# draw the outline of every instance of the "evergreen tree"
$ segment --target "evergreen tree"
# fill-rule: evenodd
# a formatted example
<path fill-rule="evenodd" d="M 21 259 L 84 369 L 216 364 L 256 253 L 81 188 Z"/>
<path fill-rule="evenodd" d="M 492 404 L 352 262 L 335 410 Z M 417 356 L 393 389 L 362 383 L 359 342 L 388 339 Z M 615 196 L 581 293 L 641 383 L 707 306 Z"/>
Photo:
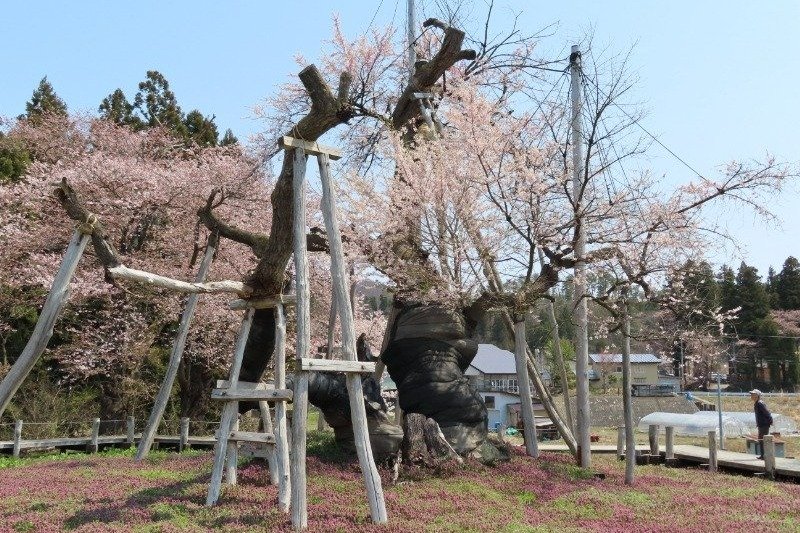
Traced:
<path fill-rule="evenodd" d="M 21 142 L 0 132 L 0 185 L 6 183 L 18 181 L 25 172 L 29 163 L 31 162 L 31 157 L 29 152 Z"/>
<path fill-rule="evenodd" d="M 761 282 L 757 269 L 742 262 L 736 277 L 736 295 L 737 305 L 740 309 L 736 321 L 738 333 L 749 334 L 758 334 L 763 322 L 769 316 L 769 299 L 764 286 Z"/>
<path fill-rule="evenodd" d="M 142 120 L 134 114 L 134 105 L 129 102 L 121 89 L 118 88 L 104 99 L 99 106 L 98 110 L 103 118 L 110 120 L 119 125 L 129 126 L 136 130 L 143 128 Z"/>
<path fill-rule="evenodd" d="M 777 276 L 773 267 L 769 266 L 768 272 L 766 281 L 765 286 L 769 299 L 770 304 L 770 308 L 775 309 L 779 308 L 778 294 L 777 283 Z"/>
<path fill-rule="evenodd" d="M 775 292 L 777 295 L 777 307 L 781 309 L 800 309 L 800 263 L 795 257 L 791 256 L 786 259 L 780 272 L 776 277 L 775 284 Z"/>
<path fill-rule="evenodd" d="M 227 129 L 219 144 L 222 146 L 227 146 L 231 145 L 238 144 L 238 139 L 234 135 L 231 129 Z"/>
<path fill-rule="evenodd" d="M 206 118 L 199 110 L 193 110 L 185 117 L 184 122 L 187 138 L 193 141 L 200 146 L 216 146 L 218 138 L 218 131 L 214 121 L 214 116 L 210 119 Z"/>
<path fill-rule="evenodd" d="M 736 276 L 733 270 L 728 265 L 723 265 L 720 270 L 717 276 L 717 284 L 719 295 L 719 303 L 723 310 L 729 311 L 738 307 L 738 298 L 736 284 Z"/>
<path fill-rule="evenodd" d="M 139 90 L 134 99 L 134 108 L 140 112 L 149 127 L 161 126 L 170 130 L 179 137 L 186 139 L 188 135 L 183 114 L 174 94 L 169 88 L 169 84 L 165 77 L 158 71 L 147 71 L 145 81 L 139 83 Z"/>
<path fill-rule="evenodd" d="M 26 118 L 35 124 L 40 121 L 43 115 L 50 114 L 54 114 L 66 116 L 67 112 L 67 107 L 65 103 L 55 92 L 53 87 L 45 76 L 34 91 L 30 101 L 26 103 L 26 114 L 19 118 Z"/>

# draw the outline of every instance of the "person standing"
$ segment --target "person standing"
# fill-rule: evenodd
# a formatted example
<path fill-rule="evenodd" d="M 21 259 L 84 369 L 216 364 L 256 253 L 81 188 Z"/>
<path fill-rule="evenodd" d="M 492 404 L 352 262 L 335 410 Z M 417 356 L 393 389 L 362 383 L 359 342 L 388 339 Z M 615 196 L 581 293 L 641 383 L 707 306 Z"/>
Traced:
<path fill-rule="evenodd" d="M 762 394 L 759 389 L 754 389 L 749 392 L 751 399 L 754 403 L 754 408 L 756 423 L 758 430 L 758 441 L 761 446 L 761 453 L 758 457 L 759 459 L 763 459 L 764 450 L 763 445 L 763 437 L 768 434 L 770 426 L 773 425 L 773 419 L 771 413 L 761 398 Z"/>

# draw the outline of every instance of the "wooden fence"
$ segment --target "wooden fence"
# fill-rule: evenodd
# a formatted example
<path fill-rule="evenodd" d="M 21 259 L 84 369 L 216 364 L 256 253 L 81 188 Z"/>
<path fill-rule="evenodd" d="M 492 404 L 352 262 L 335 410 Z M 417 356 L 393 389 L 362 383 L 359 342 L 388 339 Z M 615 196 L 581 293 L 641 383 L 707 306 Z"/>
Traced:
<path fill-rule="evenodd" d="M 103 420 L 96 418 L 90 421 L 76 422 L 41 422 L 27 423 L 20 419 L 12 423 L 0 424 L 0 435 L 5 433 L 12 437 L 10 440 L 0 440 L 0 453 L 10 453 L 15 457 L 19 457 L 22 451 L 31 450 L 49 450 L 82 449 L 95 454 L 100 448 L 113 446 L 128 447 L 137 445 L 142 436 L 141 432 L 136 433 L 136 421 L 134 417 L 128 417 L 123 420 Z M 218 427 L 218 421 L 193 421 L 188 418 L 182 418 L 177 421 L 164 421 L 164 425 L 175 426 L 176 434 L 156 435 L 155 444 L 173 447 L 181 450 L 191 447 L 213 447 L 215 440 L 214 433 Z M 32 429 L 31 433 L 40 436 L 44 433 L 52 433 L 54 428 L 79 428 L 68 431 L 69 435 L 51 438 L 24 438 L 28 426 Z M 202 435 L 190 435 L 190 425 L 201 430 Z"/>

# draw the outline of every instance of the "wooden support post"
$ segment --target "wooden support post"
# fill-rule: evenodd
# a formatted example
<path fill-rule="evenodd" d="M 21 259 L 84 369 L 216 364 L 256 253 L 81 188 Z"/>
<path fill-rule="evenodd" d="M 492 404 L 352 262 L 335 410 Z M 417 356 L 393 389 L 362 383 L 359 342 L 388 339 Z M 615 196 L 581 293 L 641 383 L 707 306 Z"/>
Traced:
<path fill-rule="evenodd" d="M 317 156 L 320 172 L 322 195 L 322 212 L 329 240 L 332 271 L 332 283 L 336 298 L 341 324 L 344 360 L 356 361 L 356 343 L 347 276 L 341 244 L 341 237 L 336 214 L 336 203 L 335 192 L 331 181 L 328 154 L 322 153 Z M 363 396 L 361 375 L 355 373 L 347 373 L 346 378 L 353 427 L 354 441 L 365 485 L 372 521 L 378 524 L 386 523 L 388 519 L 380 476 L 374 461 L 370 442 Z"/>
<path fill-rule="evenodd" d="M 317 411 L 318 412 L 317 429 L 319 431 L 324 431 L 327 427 L 327 423 L 326 423 L 324 415 L 321 409 L 318 408 Z"/>
<path fill-rule="evenodd" d="M 514 327 L 515 339 L 515 359 L 524 429 L 524 440 L 526 448 L 526 453 L 533 458 L 538 458 L 539 453 L 538 449 L 537 436 L 528 369 L 527 368 L 527 356 L 526 351 L 527 345 L 525 331 L 525 324 L 524 320 L 515 321 Z"/>
<path fill-rule="evenodd" d="M 308 357 L 310 340 L 310 292 L 308 282 L 308 264 L 306 254 L 306 156 L 303 148 L 299 147 L 294 149 L 293 176 L 294 217 L 293 222 L 293 247 L 296 282 L 296 291 L 297 341 L 296 358 L 300 359 Z M 307 529 L 306 429 L 308 402 L 308 385 L 309 377 L 307 371 L 297 370 L 295 374 L 293 404 L 291 472 L 291 512 L 293 529 L 298 530 Z M 329 241 L 333 237 L 329 233 Z"/>
<path fill-rule="evenodd" d="M 128 416 L 126 423 L 127 427 L 126 428 L 126 442 L 131 445 L 133 445 L 135 441 L 135 418 L 132 416 Z"/>
<path fill-rule="evenodd" d="M 180 422 L 179 451 L 181 452 L 188 448 L 189 429 L 190 423 L 190 419 L 187 417 L 181 417 Z"/>
<path fill-rule="evenodd" d="M 658 456 L 660 452 L 659 439 L 659 425 L 648 425 L 648 436 L 651 456 Z"/>
<path fill-rule="evenodd" d="M 273 485 L 278 486 L 280 482 L 280 478 L 278 474 L 278 467 L 276 446 L 266 446 L 267 454 L 266 458 L 268 463 L 269 471 L 269 482 Z M 275 431 L 269 406 L 268 401 L 259 401 L 259 410 L 262 423 L 262 430 L 266 433 L 275 435 L 277 443 L 278 437 Z"/>
<path fill-rule="evenodd" d="M 666 451 L 665 458 L 668 464 L 672 463 L 675 459 L 674 452 L 674 426 L 666 426 L 665 429 L 666 447 Z"/>
<path fill-rule="evenodd" d="M 23 420 L 16 420 L 14 428 L 13 449 L 13 457 L 18 458 L 20 457 L 20 453 L 22 436 Z"/>
<path fill-rule="evenodd" d="M 180 365 L 189 330 L 199 297 L 196 292 L 188 296 L 184 310 L 182 314 L 177 334 L 171 350 L 168 366 L 146 426 L 137 449 L 136 460 L 142 460 L 149 452 L 156 435 L 169 399 Z M 211 265 L 217 242 L 216 234 L 212 234 L 208 241 L 205 253 L 195 279 L 198 284 L 204 282 Z"/>
<path fill-rule="evenodd" d="M 775 467 L 776 463 L 775 458 L 775 452 L 774 437 L 771 435 L 764 435 L 762 444 L 763 450 L 763 454 L 765 465 L 765 474 L 770 479 L 775 479 Z"/>
<path fill-rule="evenodd" d="M 278 507 L 281 512 L 288 513 L 290 508 L 291 493 L 290 468 L 290 450 L 288 438 L 289 432 L 287 421 L 287 405 L 285 401 L 276 401 L 275 406 L 275 432 L 276 442 L 275 449 L 278 492 Z M 282 389 L 286 387 L 286 328 L 283 304 L 275 307 L 276 319 L 276 339 L 274 351 L 275 371 L 275 387 Z"/>
<path fill-rule="evenodd" d="M 217 502 L 220 494 L 224 468 L 227 458 L 228 441 L 232 427 L 238 415 L 238 401 L 227 401 L 223 408 L 214 454 L 214 463 L 206 503 L 207 507 L 213 505 Z M 234 355 L 229 375 L 229 388 L 235 388 L 238 382 L 244 353 L 253 319 L 254 309 L 248 309 L 244 316 L 236 342 Z"/>
<path fill-rule="evenodd" d="M 238 450 L 239 446 L 238 442 L 228 442 L 225 471 L 226 483 L 230 485 L 237 485 Z M 239 417 L 237 413 L 229 432 L 235 432 L 239 430 Z M 237 410 L 238 411 L 238 402 L 236 402 Z"/>
<path fill-rule="evenodd" d="M 97 453 L 99 450 L 99 446 L 98 441 L 99 437 L 100 423 L 101 422 L 100 418 L 95 418 L 92 425 L 91 439 L 90 443 L 89 448 L 90 453 Z"/>
<path fill-rule="evenodd" d="M 49 293 L 30 338 L 24 349 L 0 384 L 0 416 L 4 412 L 12 398 L 44 351 L 52 335 L 55 323 L 69 296 L 69 284 L 90 236 L 76 230 L 65 253 L 59 270 L 55 277 Z"/>
<path fill-rule="evenodd" d="M 625 426 L 617 426 L 617 456 L 620 460 L 624 459 L 625 455 Z"/>
<path fill-rule="evenodd" d="M 716 472 L 718 468 L 717 459 L 717 452 L 716 431 L 708 431 L 709 453 L 709 463 L 708 467 L 710 472 Z"/>

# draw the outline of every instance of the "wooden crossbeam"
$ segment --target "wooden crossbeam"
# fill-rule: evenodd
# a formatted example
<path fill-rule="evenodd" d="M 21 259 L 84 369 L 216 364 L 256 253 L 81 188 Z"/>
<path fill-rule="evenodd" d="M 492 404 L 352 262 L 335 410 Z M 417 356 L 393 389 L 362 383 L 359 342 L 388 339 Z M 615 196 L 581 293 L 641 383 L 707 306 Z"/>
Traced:
<path fill-rule="evenodd" d="M 240 381 L 236 381 L 236 389 L 251 390 L 274 390 L 275 388 L 274 383 Z M 230 387 L 230 381 L 226 380 L 216 380 L 216 389 L 226 389 Z"/>
<path fill-rule="evenodd" d="M 240 389 L 222 388 L 212 390 L 211 398 L 215 400 L 234 401 L 274 401 L 283 400 L 290 401 L 293 397 L 293 392 L 289 389 L 267 390 L 249 389 Z"/>
<path fill-rule="evenodd" d="M 268 444 L 275 444 L 275 438 L 273 434 L 256 432 L 238 431 L 232 431 L 229 437 L 229 441 Z"/>
<path fill-rule="evenodd" d="M 344 373 L 367 373 L 371 374 L 375 371 L 376 363 L 372 362 L 353 361 L 345 360 L 333 360 L 309 358 L 304 358 L 300 360 L 300 369 L 307 371 L 346 372 Z"/>
<path fill-rule="evenodd" d="M 342 156 L 341 151 L 335 148 L 319 144 L 320 143 L 306 141 L 287 136 L 283 136 L 278 142 L 278 145 L 282 148 L 286 149 L 293 148 L 302 148 L 306 154 L 315 155 L 327 154 L 331 160 L 339 160 Z"/>
<path fill-rule="evenodd" d="M 287 305 L 294 305 L 296 302 L 296 296 L 292 294 L 287 294 L 275 297 L 252 299 L 239 299 L 231 301 L 228 305 L 229 309 L 234 310 L 242 310 L 250 308 L 256 309 L 275 308 L 280 304 Z"/>

